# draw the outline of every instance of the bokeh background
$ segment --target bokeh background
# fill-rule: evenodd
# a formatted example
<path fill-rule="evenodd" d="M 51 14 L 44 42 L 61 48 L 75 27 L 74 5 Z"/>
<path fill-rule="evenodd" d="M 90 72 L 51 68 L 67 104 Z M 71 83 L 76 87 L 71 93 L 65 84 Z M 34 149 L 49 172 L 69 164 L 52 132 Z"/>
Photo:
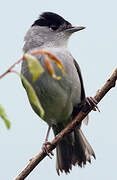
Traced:
<path fill-rule="evenodd" d="M 1 2 L 0 9 L 0 73 L 4 72 L 6 69 L 22 56 L 22 51 L 24 35 L 38 15 L 44 11 L 51 11 L 60 14 L 74 25 L 82 25 L 88 27 L 84 30 L 76 33 L 70 38 L 69 44 L 69 48 L 81 67 L 85 85 L 87 96 L 93 96 L 98 89 L 102 86 L 116 66 L 117 64 L 117 0 L 94 0 L 73 0 L 75 1 L 61 0 L 57 1 L 53 0 L 48 1 L 44 0 L 22 0 L 18 1 L 14 0 L 10 1 L 5 0 Z M 29 159 L 36 155 L 41 149 L 42 144 L 45 137 L 47 126 L 32 110 L 28 101 L 27 96 L 18 77 L 14 74 L 10 74 L 0 80 L 0 104 L 2 104 L 5 109 L 12 124 L 11 130 L 7 130 L 2 120 L 0 118 L 0 179 L 5 180 L 10 180 L 15 178 L 22 169 L 26 166 L 29 161 Z M 113 88 L 104 98 L 100 103 L 99 106 L 101 113 L 95 112 L 90 112 L 90 119 L 88 127 L 83 125 L 83 131 L 87 137 L 88 140 L 94 149 L 96 154 L 96 160 L 92 160 L 92 164 L 88 164 L 85 168 L 74 167 L 69 175 L 62 174 L 59 178 L 56 172 L 55 166 L 56 162 L 55 157 L 51 160 L 47 157 L 41 162 L 27 178 L 27 180 L 50 179 L 68 180 L 73 179 L 86 180 L 84 179 L 97 180 L 101 179 L 111 180 L 109 179 L 116 180 L 117 178 L 116 164 L 117 158 L 117 97 L 117 88 Z M 20 66 L 17 66 L 16 70 L 20 72 Z M 51 132 L 50 140 L 53 138 L 53 133 Z"/>

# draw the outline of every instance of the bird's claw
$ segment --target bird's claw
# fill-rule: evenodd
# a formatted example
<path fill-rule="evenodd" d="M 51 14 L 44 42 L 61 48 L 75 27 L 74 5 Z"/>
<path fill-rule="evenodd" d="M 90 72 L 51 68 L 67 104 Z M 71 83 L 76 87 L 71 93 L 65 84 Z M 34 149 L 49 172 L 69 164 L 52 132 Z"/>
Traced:
<path fill-rule="evenodd" d="M 100 111 L 97 105 L 98 102 L 93 98 L 92 97 L 88 97 L 82 102 L 82 106 L 83 104 L 87 104 L 91 109 L 93 105 L 94 106 L 93 109 L 95 111 L 99 110 L 97 111 L 101 112 Z M 86 109 L 89 107 L 85 106 L 84 106 L 82 110 L 84 112 L 85 112 L 89 109 Z"/>
<path fill-rule="evenodd" d="M 96 111 L 98 110 L 100 113 L 100 111 L 97 105 L 98 102 L 92 97 L 88 97 L 86 98 L 86 102 L 91 108 L 93 104 L 94 106 L 93 110 Z"/>
<path fill-rule="evenodd" d="M 47 146 L 52 144 L 50 143 L 52 142 L 45 141 L 47 142 L 44 142 L 42 147 L 42 151 L 48 155 L 51 160 L 53 158 L 51 156 L 55 155 L 53 153 L 53 152 L 48 150 Z"/>

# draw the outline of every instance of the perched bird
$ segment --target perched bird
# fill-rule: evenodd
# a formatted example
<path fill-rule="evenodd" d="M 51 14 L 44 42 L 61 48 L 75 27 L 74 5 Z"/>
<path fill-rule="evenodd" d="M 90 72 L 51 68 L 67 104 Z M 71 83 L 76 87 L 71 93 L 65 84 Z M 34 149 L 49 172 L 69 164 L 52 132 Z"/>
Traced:
<path fill-rule="evenodd" d="M 53 79 L 48 72 L 45 65 L 44 61 L 44 57 L 41 55 L 34 55 L 42 65 L 45 71 L 35 82 L 32 81 L 32 77 L 27 65 L 26 61 L 23 61 L 22 66 L 21 72 L 25 77 L 31 84 L 35 91 L 37 96 L 38 97 L 45 112 L 43 120 L 48 124 L 49 128 L 48 133 L 51 126 L 53 130 L 55 136 L 77 115 L 80 110 L 80 105 L 83 100 L 85 100 L 85 92 L 81 73 L 80 68 L 78 64 L 72 56 L 67 46 L 69 38 L 73 33 L 84 29 L 86 27 L 80 26 L 76 27 L 74 26 L 59 15 L 51 12 L 43 12 L 39 17 L 32 25 L 28 31 L 25 37 L 25 43 L 23 49 L 24 53 L 30 53 L 36 50 L 46 50 L 56 56 L 60 61 L 65 70 L 65 75 L 63 76 L 60 69 L 51 61 L 54 68 L 56 74 L 61 76 L 60 80 Z M 77 127 L 73 132 L 64 137 L 61 142 L 57 145 L 56 150 L 57 154 L 56 163 L 56 169 L 58 174 L 61 172 L 69 173 L 73 165 L 77 165 L 81 167 L 85 165 L 87 161 L 90 162 L 91 160 L 91 156 L 95 157 L 94 151 L 86 139 L 82 132 L 80 128 L 81 124 Z M 32 103 L 31 105 L 34 111 L 40 116 L 40 113 Z M 45 140 L 47 141 L 48 136 Z"/>

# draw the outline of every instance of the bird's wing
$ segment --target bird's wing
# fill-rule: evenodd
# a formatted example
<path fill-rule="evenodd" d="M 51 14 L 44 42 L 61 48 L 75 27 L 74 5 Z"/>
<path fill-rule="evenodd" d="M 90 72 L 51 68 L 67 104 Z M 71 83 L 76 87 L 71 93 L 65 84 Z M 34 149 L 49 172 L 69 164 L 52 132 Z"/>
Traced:
<path fill-rule="evenodd" d="M 86 98 L 85 93 L 84 85 L 81 72 L 80 67 L 76 60 L 74 58 L 74 64 L 77 70 L 78 75 L 80 79 L 81 87 L 81 101 L 82 101 Z M 76 107 L 74 107 L 72 115 L 73 117 L 77 116 L 75 115 L 78 114 L 78 108 Z M 87 126 L 88 122 L 88 116 L 84 119 L 84 122 Z"/>
<path fill-rule="evenodd" d="M 77 70 L 78 75 L 80 79 L 81 87 L 81 100 L 82 102 L 85 98 L 85 93 L 83 81 L 81 73 L 80 67 L 76 60 L 74 58 L 74 64 Z"/>

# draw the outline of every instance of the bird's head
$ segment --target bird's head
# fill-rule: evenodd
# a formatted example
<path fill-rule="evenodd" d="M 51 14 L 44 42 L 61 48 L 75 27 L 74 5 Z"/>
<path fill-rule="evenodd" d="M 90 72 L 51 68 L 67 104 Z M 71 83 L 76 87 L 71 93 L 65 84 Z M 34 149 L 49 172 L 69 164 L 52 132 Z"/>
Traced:
<path fill-rule="evenodd" d="M 43 12 L 39 17 L 32 25 L 27 34 L 25 38 L 25 42 L 26 41 L 32 38 L 32 41 L 35 42 L 35 46 L 36 44 L 39 46 L 42 44 L 46 45 L 55 46 L 59 46 L 66 45 L 67 43 L 67 41 L 71 35 L 73 33 L 84 29 L 86 27 L 80 26 L 74 26 L 62 17 L 60 15 L 50 12 Z M 40 45 L 37 44 L 39 43 Z"/>

